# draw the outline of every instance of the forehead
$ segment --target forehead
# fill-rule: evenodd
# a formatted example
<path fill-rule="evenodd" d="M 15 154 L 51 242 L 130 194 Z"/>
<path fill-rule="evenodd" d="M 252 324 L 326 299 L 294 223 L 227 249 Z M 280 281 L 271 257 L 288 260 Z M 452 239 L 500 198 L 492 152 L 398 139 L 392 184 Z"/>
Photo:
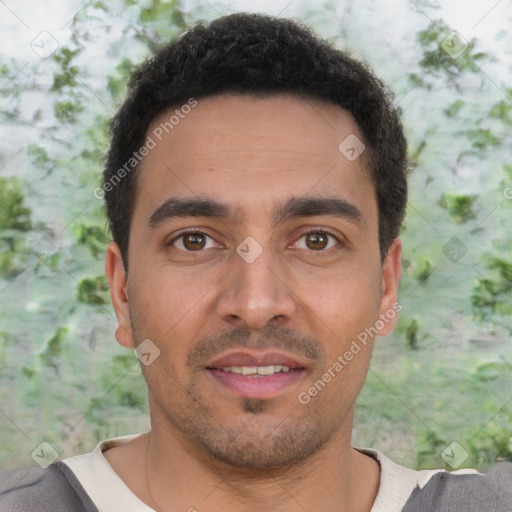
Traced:
<path fill-rule="evenodd" d="M 244 212 L 254 213 L 266 208 L 275 218 L 275 206 L 286 197 L 297 197 L 311 193 L 340 198 L 350 202 L 368 202 L 368 197 L 374 201 L 374 188 L 361 158 L 347 158 L 345 141 L 362 141 L 363 137 L 352 116 L 340 107 L 291 95 L 279 95 L 262 98 L 248 96 L 220 95 L 200 100 L 192 107 L 174 107 L 160 114 L 151 124 L 146 135 L 153 140 L 153 147 L 142 161 L 137 178 L 137 196 L 134 218 L 141 214 L 147 218 L 170 196 L 195 197 L 208 197 L 230 202 L 245 217 Z"/>

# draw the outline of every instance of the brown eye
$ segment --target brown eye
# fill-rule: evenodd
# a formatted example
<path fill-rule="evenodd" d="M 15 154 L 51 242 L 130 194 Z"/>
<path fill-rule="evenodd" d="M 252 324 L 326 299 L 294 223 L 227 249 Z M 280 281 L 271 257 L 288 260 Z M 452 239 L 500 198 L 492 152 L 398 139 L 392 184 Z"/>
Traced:
<path fill-rule="evenodd" d="M 310 233 L 306 235 L 306 245 L 310 248 L 316 250 L 320 250 L 325 248 L 328 243 L 328 238 L 326 234 L 318 233 Z"/>
<path fill-rule="evenodd" d="M 216 245 L 211 237 L 205 233 L 198 231 L 189 231 L 181 234 L 172 240 L 169 245 L 174 248 L 179 249 L 183 251 L 190 252 L 198 252 L 204 249 L 209 248 L 217 246 Z M 209 247 L 207 244 L 209 239 L 211 240 Z"/>
<path fill-rule="evenodd" d="M 304 238 L 304 243 L 299 244 L 299 248 L 309 249 L 311 251 L 322 252 L 330 249 L 334 247 L 336 243 L 340 243 L 337 237 L 332 234 L 328 232 L 322 231 L 312 231 L 303 235 L 299 240 L 303 240 Z M 334 241 L 334 243 L 330 243 L 330 239 Z"/>
<path fill-rule="evenodd" d="M 190 233 L 192 234 L 187 234 L 183 236 L 183 245 L 188 249 L 192 250 L 196 250 L 204 248 L 205 242 L 205 237 L 203 234 L 195 233 Z"/>

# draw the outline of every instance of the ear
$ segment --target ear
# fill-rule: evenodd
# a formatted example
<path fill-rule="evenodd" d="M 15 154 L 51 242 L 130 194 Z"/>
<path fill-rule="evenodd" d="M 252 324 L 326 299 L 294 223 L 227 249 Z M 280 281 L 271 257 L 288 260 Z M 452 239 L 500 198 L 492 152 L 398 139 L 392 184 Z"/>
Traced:
<path fill-rule="evenodd" d="M 389 248 L 382 267 L 382 277 L 380 307 L 380 325 L 384 324 L 383 327 L 378 329 L 378 336 L 385 336 L 391 333 L 395 327 L 398 319 L 398 313 L 402 310 L 402 306 L 398 301 L 398 291 L 402 267 L 401 259 L 402 255 L 402 244 L 401 239 L 397 237 L 393 242 Z"/>
<path fill-rule="evenodd" d="M 107 248 L 105 259 L 105 272 L 109 285 L 111 298 L 112 302 L 118 322 L 118 325 L 115 332 L 115 336 L 119 344 L 127 348 L 134 348 L 134 342 L 130 319 L 130 314 L 129 303 L 127 295 L 127 277 L 125 271 L 120 249 L 116 242 L 110 242 Z"/>

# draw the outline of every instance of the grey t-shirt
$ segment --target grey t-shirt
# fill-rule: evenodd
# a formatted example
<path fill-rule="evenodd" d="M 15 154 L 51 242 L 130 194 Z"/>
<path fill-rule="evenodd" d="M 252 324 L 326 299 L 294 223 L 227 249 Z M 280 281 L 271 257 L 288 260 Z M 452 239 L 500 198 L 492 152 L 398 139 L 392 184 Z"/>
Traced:
<path fill-rule="evenodd" d="M 104 450 L 124 443 L 136 438 L 139 434 L 112 439 L 99 443 L 93 452 L 64 460 L 51 465 L 48 469 L 30 468 L 12 473 L 0 483 L 0 512 L 155 512 L 134 495 L 108 463 L 103 454 Z M 441 470 L 429 470 L 417 471 L 400 466 L 376 450 L 357 448 L 362 452 L 375 458 L 381 467 L 379 492 L 370 512 L 512 512 L 512 463 L 499 463 L 485 474 L 469 469 L 452 472 Z"/>
<path fill-rule="evenodd" d="M 434 475 L 423 489 L 415 488 L 401 512 L 439 511 L 446 512 L 467 512 L 471 511 L 494 512 L 512 512 L 512 463 L 499 463 L 485 474 L 473 475 L 455 475 L 445 472 Z"/>

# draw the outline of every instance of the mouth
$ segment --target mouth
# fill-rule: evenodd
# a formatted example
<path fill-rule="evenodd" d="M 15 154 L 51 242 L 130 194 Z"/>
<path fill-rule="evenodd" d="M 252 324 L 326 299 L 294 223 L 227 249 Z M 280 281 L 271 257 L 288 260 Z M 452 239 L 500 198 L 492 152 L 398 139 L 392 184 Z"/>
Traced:
<path fill-rule="evenodd" d="M 257 353 L 239 350 L 225 355 L 208 364 L 205 369 L 215 382 L 239 397 L 263 399 L 272 398 L 302 380 L 308 372 L 305 364 L 283 353 L 272 352 L 268 353 Z"/>

